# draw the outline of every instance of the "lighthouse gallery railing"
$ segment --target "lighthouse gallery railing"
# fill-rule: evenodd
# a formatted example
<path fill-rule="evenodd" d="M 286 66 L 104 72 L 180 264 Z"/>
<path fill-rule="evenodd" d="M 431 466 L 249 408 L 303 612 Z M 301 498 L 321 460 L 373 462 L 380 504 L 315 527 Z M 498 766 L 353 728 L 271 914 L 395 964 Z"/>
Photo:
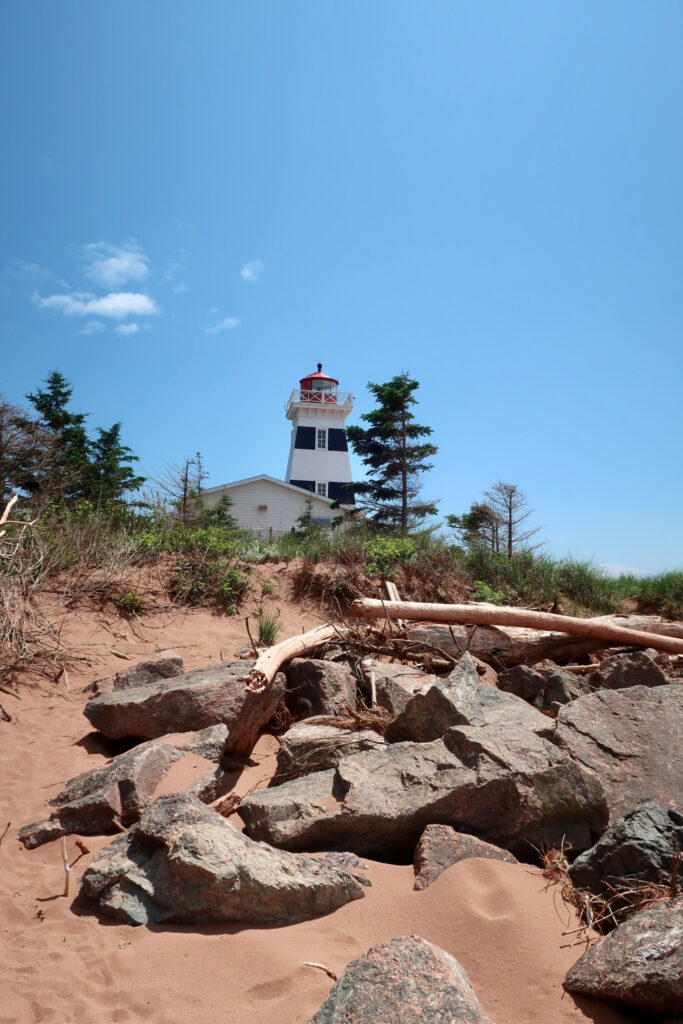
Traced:
<path fill-rule="evenodd" d="M 353 397 L 352 393 L 316 391 L 300 389 L 294 389 L 291 394 L 287 404 L 287 411 L 293 405 L 299 404 L 321 406 L 352 406 Z"/>

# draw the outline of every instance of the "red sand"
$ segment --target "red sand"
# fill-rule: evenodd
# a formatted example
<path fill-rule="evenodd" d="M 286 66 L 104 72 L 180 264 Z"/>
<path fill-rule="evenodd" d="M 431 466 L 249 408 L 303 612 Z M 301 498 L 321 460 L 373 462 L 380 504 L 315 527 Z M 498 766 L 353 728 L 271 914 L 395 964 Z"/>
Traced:
<path fill-rule="evenodd" d="M 80 855 L 73 836 L 67 839 L 72 869 L 71 898 L 62 898 L 63 875 L 59 842 L 28 852 L 16 841 L 18 827 L 45 815 L 47 801 L 65 779 L 104 761 L 104 752 L 88 736 L 89 727 L 81 712 L 87 695 L 78 692 L 85 684 L 128 663 L 109 653 L 112 646 L 136 660 L 155 650 L 180 646 L 189 669 L 229 656 L 245 642 L 244 622 L 199 612 L 152 617 L 131 629 L 126 623 L 77 612 L 69 617 L 70 638 L 92 645 L 90 663 L 70 672 L 70 700 L 55 696 L 55 688 L 21 689 L 19 700 L 2 694 L 2 704 L 15 716 L 11 724 L 0 723 L 0 834 L 9 820 L 12 824 L 0 847 L 0 914 L 3 949 L 0 955 L 0 1024 L 151 1022 L 155 1024 L 215 1024 L 219 1022 L 304 1024 L 325 999 L 333 982 L 322 972 L 300 964 L 307 960 L 323 962 L 339 975 L 349 961 L 373 945 L 401 934 L 418 934 L 450 952 L 465 966 L 479 998 L 495 1024 L 561 1024 L 584 1021 L 612 1024 L 631 1020 L 627 1015 L 588 1001 L 577 1002 L 562 991 L 562 978 L 584 947 L 562 948 L 573 940 L 562 933 L 577 926 L 575 918 L 536 869 L 486 860 L 470 860 L 454 866 L 423 892 L 412 891 L 412 868 L 368 862 L 372 884 L 365 897 L 324 918 L 287 928 L 181 927 L 132 928 L 73 913 L 72 900 L 90 856 L 110 839 L 85 837 L 91 855 Z M 254 753 L 255 765 L 236 777 L 236 791 L 243 793 L 268 781 L 277 741 L 264 736 Z M 174 770 L 176 785 L 193 780 L 208 767 L 203 759 L 187 755 Z M 318 624 L 314 614 L 303 617 L 291 606 L 283 611 L 283 635 L 290 635 Z"/>

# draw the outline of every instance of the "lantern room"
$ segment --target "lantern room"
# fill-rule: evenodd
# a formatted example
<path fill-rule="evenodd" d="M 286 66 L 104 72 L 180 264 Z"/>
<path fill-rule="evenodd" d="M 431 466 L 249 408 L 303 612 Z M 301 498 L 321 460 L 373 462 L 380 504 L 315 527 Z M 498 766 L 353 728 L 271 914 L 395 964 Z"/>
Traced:
<path fill-rule="evenodd" d="M 322 373 L 322 363 L 317 363 L 317 372 L 309 374 L 300 380 L 300 401 L 318 404 L 337 404 L 337 396 L 338 380 Z"/>

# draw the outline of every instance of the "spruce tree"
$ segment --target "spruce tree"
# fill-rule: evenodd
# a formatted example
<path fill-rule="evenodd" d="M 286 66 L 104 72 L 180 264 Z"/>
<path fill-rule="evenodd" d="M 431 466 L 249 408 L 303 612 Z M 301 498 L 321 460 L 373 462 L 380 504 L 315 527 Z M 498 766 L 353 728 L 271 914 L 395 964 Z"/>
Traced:
<path fill-rule="evenodd" d="M 375 397 L 378 407 L 360 417 L 369 427 L 352 426 L 347 428 L 347 436 L 355 453 L 360 456 L 369 472 L 368 480 L 348 485 L 360 499 L 359 506 L 367 511 L 371 520 L 381 526 L 397 529 L 405 533 L 420 526 L 426 517 L 436 514 L 436 503 L 419 500 L 419 475 L 432 467 L 429 458 L 437 453 L 437 447 L 422 439 L 432 434 L 432 428 L 415 423 L 410 407 L 418 403 L 413 393 L 419 388 L 419 383 L 404 372 L 384 384 L 369 383 L 368 388 Z"/>
<path fill-rule="evenodd" d="M 121 423 L 117 423 L 108 429 L 98 428 L 98 436 L 91 446 L 91 460 L 83 488 L 84 496 L 95 502 L 120 500 L 126 492 L 138 490 L 145 481 L 146 477 L 135 475 L 133 468 L 126 463 L 138 461 L 131 448 L 122 444 L 120 439 Z"/>
<path fill-rule="evenodd" d="M 73 390 L 70 382 L 58 371 L 52 371 L 44 383 L 45 387 L 27 396 L 41 419 L 35 423 L 27 418 L 15 420 L 18 426 L 38 437 L 42 446 L 42 452 L 31 454 L 31 460 L 27 459 L 21 473 L 15 474 L 17 484 L 41 501 L 84 498 L 93 502 L 121 500 L 125 492 L 139 489 L 146 478 L 136 475 L 129 464 L 138 460 L 131 449 L 121 443 L 121 424 L 117 423 L 108 429 L 98 428 L 96 440 L 90 440 L 85 426 L 86 414 L 72 412 L 69 406 Z"/>
<path fill-rule="evenodd" d="M 58 371 L 52 371 L 45 382 L 46 387 L 26 396 L 40 415 L 40 424 L 52 433 L 55 444 L 54 458 L 41 477 L 29 483 L 28 489 L 39 493 L 41 497 L 53 499 L 81 496 L 89 470 L 91 445 L 85 427 L 86 414 L 72 413 L 67 407 L 73 391 L 69 381 Z"/>

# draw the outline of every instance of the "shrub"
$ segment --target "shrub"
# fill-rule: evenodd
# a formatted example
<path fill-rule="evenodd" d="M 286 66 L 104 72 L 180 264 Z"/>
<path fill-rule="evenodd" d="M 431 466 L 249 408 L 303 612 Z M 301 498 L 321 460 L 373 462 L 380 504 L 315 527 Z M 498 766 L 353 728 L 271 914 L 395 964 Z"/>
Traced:
<path fill-rule="evenodd" d="M 484 581 L 475 581 L 474 588 L 474 596 L 475 600 L 501 606 L 505 602 L 504 593 L 501 591 L 495 591 Z"/>
<path fill-rule="evenodd" d="M 114 598 L 114 601 L 124 613 L 140 615 L 144 614 L 143 600 L 137 591 L 130 591 Z"/>
<path fill-rule="evenodd" d="M 275 641 L 280 631 L 279 621 L 279 614 L 270 612 L 263 608 L 259 608 L 255 616 L 258 628 L 258 637 L 259 643 L 270 647 Z"/>

